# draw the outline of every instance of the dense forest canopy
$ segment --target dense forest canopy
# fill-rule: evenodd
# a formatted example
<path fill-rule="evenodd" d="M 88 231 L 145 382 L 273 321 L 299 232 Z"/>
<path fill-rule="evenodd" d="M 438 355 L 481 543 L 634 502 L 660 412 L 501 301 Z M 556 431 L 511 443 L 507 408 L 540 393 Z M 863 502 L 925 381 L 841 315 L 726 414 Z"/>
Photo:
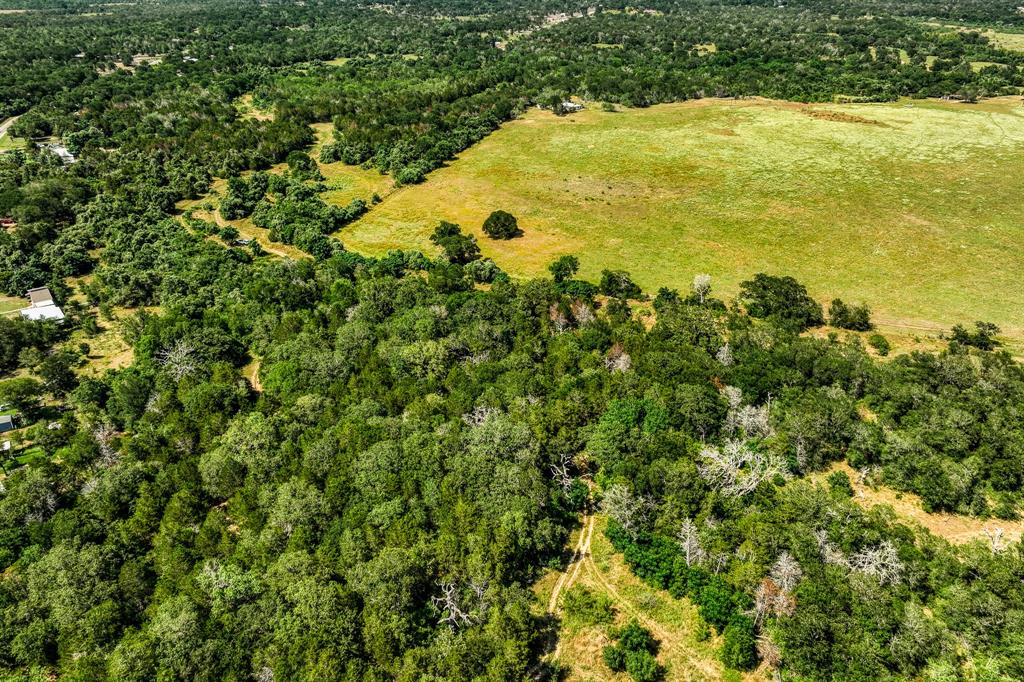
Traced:
<path fill-rule="evenodd" d="M 10 680 L 518 680 L 559 675 L 545 652 L 554 623 L 537 609 L 530 585 L 560 562 L 579 513 L 599 508 L 609 519 L 608 536 L 640 578 L 698 606 L 702 623 L 722 637 L 721 661 L 730 669 L 773 668 L 792 680 L 1008 680 L 1024 678 L 1024 555 L 1020 541 L 953 545 L 878 509 L 861 509 L 843 472 L 816 486 L 807 478 L 844 460 L 868 479 L 918 495 L 927 510 L 1010 520 L 1018 517 L 1024 473 L 1024 368 L 1000 347 L 993 326 L 964 320 L 942 351 L 885 358 L 886 338 L 806 333 L 822 326 L 870 331 L 869 308 L 835 300 L 827 311 L 793 278 L 761 274 L 744 283 L 738 301 L 717 300 L 709 277 L 697 276 L 691 291 L 642 292 L 625 272 L 605 272 L 599 283 L 577 280 L 578 257 L 556 260 L 549 278 L 513 282 L 457 224 L 439 224 L 433 253 L 395 251 L 376 259 L 352 253 L 332 233 L 374 207 L 370 196 L 339 207 L 325 201 L 310 123 L 334 124 L 318 160 L 363 165 L 412 184 L 531 105 L 559 108 L 572 96 L 630 107 L 709 96 L 766 96 L 804 101 L 1019 94 L 1024 56 L 998 48 L 977 31 L 943 31 L 921 19 L 1024 30 L 1024 17 L 1010 2 L 652 2 L 647 5 L 432 1 L 367 5 L 350 2 L 147 2 L 129 5 L 21 0 L 0 15 L 0 116 L 18 141 L 0 155 L 0 290 L 13 297 L 46 285 L 66 311 L 64 324 L 0 315 L 0 414 L 14 414 L 19 456 L 0 460 L 0 675 Z M 227 180 L 219 213 L 252 222 L 311 258 L 284 259 L 175 207 L 182 200 L 204 198 L 216 179 Z M 637 624 L 616 628 L 604 660 L 638 679 L 657 679 L 656 642 Z M 90 342 L 113 325 L 131 347 L 131 363 L 89 373 Z M 270 116 L 246 117 L 237 104 L 244 94 Z M 35 142 L 66 147 L 72 164 Z"/>

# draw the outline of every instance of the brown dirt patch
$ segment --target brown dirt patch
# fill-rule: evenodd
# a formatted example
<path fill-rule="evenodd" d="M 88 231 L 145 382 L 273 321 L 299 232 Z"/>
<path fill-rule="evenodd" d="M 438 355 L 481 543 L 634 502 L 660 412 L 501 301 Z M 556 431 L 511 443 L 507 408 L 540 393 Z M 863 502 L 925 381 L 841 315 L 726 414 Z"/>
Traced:
<path fill-rule="evenodd" d="M 855 123 L 885 127 L 891 127 L 884 122 L 844 112 L 838 112 L 826 109 L 804 108 L 801 111 L 805 114 L 816 119 L 837 122 Z"/>

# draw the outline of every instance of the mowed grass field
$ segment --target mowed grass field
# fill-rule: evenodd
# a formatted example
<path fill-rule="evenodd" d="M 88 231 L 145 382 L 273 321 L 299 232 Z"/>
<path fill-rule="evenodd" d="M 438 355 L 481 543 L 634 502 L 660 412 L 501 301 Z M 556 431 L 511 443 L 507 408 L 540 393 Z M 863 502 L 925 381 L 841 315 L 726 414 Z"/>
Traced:
<path fill-rule="evenodd" d="M 1024 338 L 1024 107 L 1019 98 L 999 98 L 973 105 L 934 101 L 849 105 L 806 105 L 760 100 L 709 100 L 606 113 L 594 107 L 564 118 L 537 109 L 506 125 L 420 184 L 393 191 L 365 217 L 337 234 L 349 248 L 376 255 L 393 248 L 432 249 L 427 237 L 440 219 L 454 221 L 478 236 L 483 252 L 514 276 L 538 275 L 559 255 L 574 254 L 581 258 L 583 276 L 596 281 L 602 268 L 625 269 L 651 294 L 661 285 L 685 289 L 696 272 L 711 273 L 718 296 L 733 296 L 741 281 L 760 271 L 796 276 L 822 302 L 836 296 L 872 305 L 878 320 L 893 328 L 935 330 L 980 319 L 998 322 L 1009 337 Z M 507 242 L 492 241 L 481 233 L 482 221 L 495 208 L 516 214 L 525 235 Z"/>

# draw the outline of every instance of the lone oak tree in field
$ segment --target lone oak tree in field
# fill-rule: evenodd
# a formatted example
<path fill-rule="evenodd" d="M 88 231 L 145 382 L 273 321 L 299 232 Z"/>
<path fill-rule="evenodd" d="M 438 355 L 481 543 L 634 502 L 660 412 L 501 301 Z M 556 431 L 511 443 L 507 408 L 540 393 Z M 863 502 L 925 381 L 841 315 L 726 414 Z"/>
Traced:
<path fill-rule="evenodd" d="M 517 220 L 514 216 L 507 212 L 502 210 L 496 210 L 490 214 L 483 224 L 483 230 L 491 239 L 511 239 L 521 234 Z"/>

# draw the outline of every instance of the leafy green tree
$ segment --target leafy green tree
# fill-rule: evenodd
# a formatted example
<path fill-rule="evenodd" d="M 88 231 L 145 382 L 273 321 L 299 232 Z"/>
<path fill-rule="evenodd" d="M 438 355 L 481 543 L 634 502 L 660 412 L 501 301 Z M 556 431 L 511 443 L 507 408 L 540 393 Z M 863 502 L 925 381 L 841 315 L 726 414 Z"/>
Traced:
<path fill-rule="evenodd" d="M 831 303 L 829 309 L 829 324 L 835 327 L 859 331 L 870 331 L 873 327 L 870 318 L 870 309 L 865 305 L 848 305 L 836 297 Z"/>
<path fill-rule="evenodd" d="M 808 295 L 806 288 L 792 277 L 786 276 L 781 277 L 758 273 L 753 279 L 741 282 L 739 300 L 745 305 L 749 315 L 758 318 L 772 318 L 801 330 L 823 324 L 824 318 L 821 306 Z"/>
<path fill-rule="evenodd" d="M 624 299 L 634 299 L 639 298 L 642 294 L 640 287 L 633 282 L 629 273 L 622 271 L 603 270 L 599 286 L 601 293 L 615 298 Z"/>
<path fill-rule="evenodd" d="M 559 284 L 571 280 L 577 274 L 580 264 L 578 258 L 572 255 L 565 255 L 560 257 L 549 265 L 548 269 L 556 283 Z"/>
<path fill-rule="evenodd" d="M 519 228 L 517 219 L 508 212 L 501 210 L 496 210 L 489 215 L 483 224 L 483 232 L 492 239 L 509 240 L 523 233 Z"/>
<path fill-rule="evenodd" d="M 480 251 L 475 238 L 471 235 L 464 235 L 458 225 L 445 221 L 441 221 L 430 237 L 431 242 L 438 246 L 443 250 L 445 258 L 452 263 L 459 264 L 466 264 L 479 258 Z"/>
<path fill-rule="evenodd" d="M 38 415 L 41 405 L 41 401 L 44 391 L 44 387 L 38 380 L 26 377 L 0 381 L 0 404 L 8 405 L 21 413 L 27 422 L 33 421 Z"/>

